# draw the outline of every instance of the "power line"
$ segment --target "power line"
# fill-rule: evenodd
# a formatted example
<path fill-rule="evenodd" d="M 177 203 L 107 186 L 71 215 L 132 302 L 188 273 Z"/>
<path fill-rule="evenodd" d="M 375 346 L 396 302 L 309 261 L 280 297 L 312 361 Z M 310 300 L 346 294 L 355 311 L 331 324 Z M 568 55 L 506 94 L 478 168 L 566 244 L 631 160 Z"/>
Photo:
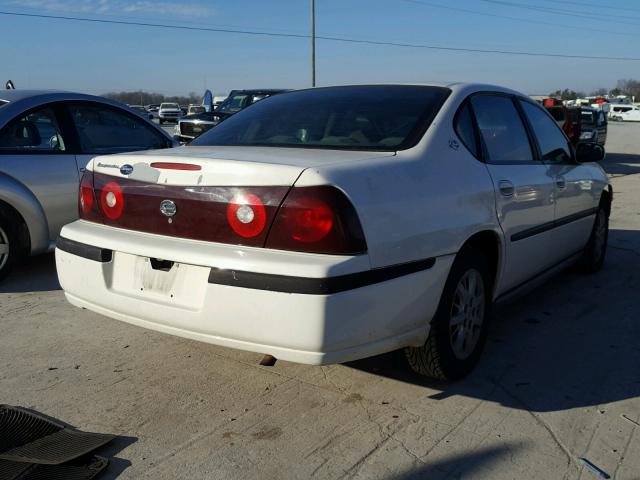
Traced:
<path fill-rule="evenodd" d="M 550 3 L 573 5 L 585 7 L 590 7 L 595 8 L 601 10 L 605 9 L 612 10 L 624 11 L 635 12 L 640 13 L 640 9 L 627 8 L 623 7 L 618 7 L 607 5 L 590 3 L 573 1 L 565 0 L 544 0 Z"/>
<path fill-rule="evenodd" d="M 541 7 L 536 5 L 524 4 L 501 0 L 479 0 L 481 2 L 517 8 L 546 13 L 552 13 L 557 15 L 568 16 L 578 18 L 584 18 L 588 20 L 637 26 L 639 24 L 632 22 L 626 22 L 618 18 L 636 20 L 640 20 L 638 17 L 625 17 L 613 15 L 591 13 L 585 12 L 577 12 L 570 10 L 548 7 Z"/>
<path fill-rule="evenodd" d="M 477 11 L 464 8 L 449 6 L 422 0 L 399 0 L 409 3 L 446 10 L 471 14 L 480 16 L 518 21 L 528 23 L 565 28 L 575 29 L 583 32 L 587 30 L 594 32 L 605 33 L 613 35 L 638 37 L 638 34 L 600 29 L 591 27 L 569 25 L 555 22 L 550 22 L 539 20 L 511 16 Z"/>
<path fill-rule="evenodd" d="M 329 36 L 315 36 L 319 40 L 346 43 L 421 49 L 468 53 L 480 53 L 519 56 L 576 59 L 636 62 L 640 61 L 640 57 L 625 57 L 597 56 L 519 51 L 511 50 L 466 48 L 401 42 L 390 42 Z M 36 14 L 0 11 L 0 15 L 47 19 L 106 24 L 110 24 L 184 30 L 270 37 L 309 39 L 310 35 L 286 33 L 273 33 L 260 31 L 186 26 L 155 23 L 122 21 L 80 17 L 74 17 L 54 15 Z"/>

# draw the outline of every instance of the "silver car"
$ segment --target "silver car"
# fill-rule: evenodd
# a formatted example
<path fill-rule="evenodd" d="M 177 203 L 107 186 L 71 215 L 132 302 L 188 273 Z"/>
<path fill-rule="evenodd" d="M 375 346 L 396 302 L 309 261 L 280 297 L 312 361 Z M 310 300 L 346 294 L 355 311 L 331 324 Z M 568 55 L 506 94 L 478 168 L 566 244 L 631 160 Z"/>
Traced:
<path fill-rule="evenodd" d="M 101 97 L 65 92 L 17 90 L 0 91 L 0 280 L 7 275 L 13 264 L 22 256 L 52 251 L 61 227 L 77 218 L 79 180 L 87 162 L 97 155 L 172 147 L 178 144 L 160 128 L 121 104 Z"/>

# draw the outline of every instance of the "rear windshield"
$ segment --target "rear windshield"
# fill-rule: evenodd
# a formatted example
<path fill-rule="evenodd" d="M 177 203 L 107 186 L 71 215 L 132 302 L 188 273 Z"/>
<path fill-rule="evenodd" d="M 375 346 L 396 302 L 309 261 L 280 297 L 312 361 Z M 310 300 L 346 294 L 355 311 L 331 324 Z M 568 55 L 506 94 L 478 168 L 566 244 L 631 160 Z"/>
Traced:
<path fill-rule="evenodd" d="M 562 107 L 546 107 L 549 112 L 557 122 L 561 122 L 565 120 L 565 115 L 564 111 Z"/>
<path fill-rule="evenodd" d="M 249 105 L 250 97 L 246 94 L 233 94 L 226 98 L 219 106 L 217 110 L 224 113 L 235 113 L 245 108 Z"/>
<path fill-rule="evenodd" d="M 595 123 L 594 119 L 595 117 L 594 112 L 586 110 L 582 110 L 581 115 L 581 119 L 583 124 L 593 124 Z"/>
<path fill-rule="evenodd" d="M 213 129 L 194 140 L 190 145 L 206 145 L 217 146 L 228 145 L 294 147 L 304 148 L 395 151 L 408 148 L 416 144 L 427 128 L 450 93 L 447 88 L 419 86 L 350 86 L 309 89 L 272 96 L 232 116 Z"/>

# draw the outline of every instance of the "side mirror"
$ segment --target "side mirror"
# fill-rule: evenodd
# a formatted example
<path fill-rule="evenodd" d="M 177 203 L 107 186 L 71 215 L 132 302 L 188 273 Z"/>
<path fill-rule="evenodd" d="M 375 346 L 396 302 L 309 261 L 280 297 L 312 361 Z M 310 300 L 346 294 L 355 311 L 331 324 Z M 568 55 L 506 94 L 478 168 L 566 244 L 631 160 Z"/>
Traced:
<path fill-rule="evenodd" d="M 605 149 L 601 145 L 594 143 L 579 143 L 576 148 L 576 160 L 580 163 L 587 163 L 598 162 L 604 159 L 605 155 Z"/>

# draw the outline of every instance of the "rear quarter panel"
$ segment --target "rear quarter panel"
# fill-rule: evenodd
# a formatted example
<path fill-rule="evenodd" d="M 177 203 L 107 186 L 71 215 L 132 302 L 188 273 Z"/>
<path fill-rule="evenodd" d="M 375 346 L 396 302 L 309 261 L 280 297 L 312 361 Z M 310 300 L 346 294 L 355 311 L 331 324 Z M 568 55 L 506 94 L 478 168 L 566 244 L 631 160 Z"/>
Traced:
<path fill-rule="evenodd" d="M 448 100 L 421 141 L 411 149 L 399 152 L 393 157 L 360 161 L 305 170 L 295 186 L 333 184 L 342 189 L 353 203 L 359 215 L 367 241 L 371 264 L 374 268 L 456 253 L 468 238 L 479 231 L 492 230 L 501 235 L 496 217 L 494 187 L 485 165 L 474 158 L 454 132 L 452 122 L 459 101 L 455 97 Z"/>

